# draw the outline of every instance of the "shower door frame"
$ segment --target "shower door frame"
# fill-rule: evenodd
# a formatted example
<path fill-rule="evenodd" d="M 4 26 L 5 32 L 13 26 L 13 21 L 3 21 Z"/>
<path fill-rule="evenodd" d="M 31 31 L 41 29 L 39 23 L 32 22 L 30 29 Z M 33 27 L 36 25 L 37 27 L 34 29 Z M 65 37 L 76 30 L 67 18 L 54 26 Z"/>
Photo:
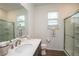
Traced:
<path fill-rule="evenodd" d="M 66 50 L 65 47 L 65 37 L 66 39 L 65 34 L 65 21 L 70 18 L 74 15 L 78 13 L 79 13 L 79 10 L 76 10 L 73 14 L 69 16 L 64 19 L 64 48 L 65 52 L 68 56 L 72 56 L 70 55 L 69 54 Z M 74 51 L 73 53 L 74 56 Z M 73 38 L 75 38 L 74 36 Z M 74 50 L 74 48 L 72 49 Z M 74 26 L 73 25 L 73 27 L 74 27 Z"/>

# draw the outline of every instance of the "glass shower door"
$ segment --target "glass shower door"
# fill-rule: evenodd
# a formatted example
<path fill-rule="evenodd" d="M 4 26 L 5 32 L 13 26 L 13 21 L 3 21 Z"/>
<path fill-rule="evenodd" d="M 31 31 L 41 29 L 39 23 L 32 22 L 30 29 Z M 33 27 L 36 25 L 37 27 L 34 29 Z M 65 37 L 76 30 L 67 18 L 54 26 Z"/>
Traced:
<path fill-rule="evenodd" d="M 5 41 L 7 41 L 13 39 L 13 23 L 2 20 L 0 20 L 0 42 Z"/>
<path fill-rule="evenodd" d="M 73 43 L 74 41 L 73 37 L 74 39 L 73 34 L 73 30 L 74 32 L 73 25 L 74 25 L 72 20 L 73 19 L 69 18 L 65 20 L 65 48 L 66 52 L 70 55 L 73 55 L 74 51 L 73 53 L 74 49 L 73 47 L 74 47 Z"/>
<path fill-rule="evenodd" d="M 79 56 L 79 13 L 75 14 L 72 18 L 74 23 L 74 56 Z"/>
<path fill-rule="evenodd" d="M 65 26 L 65 51 L 71 56 L 79 56 L 79 11 L 76 12 L 76 13 L 72 15 L 68 18 L 65 19 L 65 24 L 64 22 Z"/>

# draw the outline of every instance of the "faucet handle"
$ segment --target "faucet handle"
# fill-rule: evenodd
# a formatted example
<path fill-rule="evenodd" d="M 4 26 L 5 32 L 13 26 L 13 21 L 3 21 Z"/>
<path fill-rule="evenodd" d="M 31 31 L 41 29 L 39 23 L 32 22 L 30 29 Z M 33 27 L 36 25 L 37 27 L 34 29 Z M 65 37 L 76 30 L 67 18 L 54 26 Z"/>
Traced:
<path fill-rule="evenodd" d="M 18 44 L 20 45 L 21 44 L 21 40 L 18 40 Z"/>
<path fill-rule="evenodd" d="M 15 46 L 17 46 L 21 44 L 21 40 L 17 40 L 15 43 Z"/>
<path fill-rule="evenodd" d="M 10 45 L 9 43 L 11 49 L 15 48 L 14 47 L 14 45 L 12 41 L 10 41 Z"/>

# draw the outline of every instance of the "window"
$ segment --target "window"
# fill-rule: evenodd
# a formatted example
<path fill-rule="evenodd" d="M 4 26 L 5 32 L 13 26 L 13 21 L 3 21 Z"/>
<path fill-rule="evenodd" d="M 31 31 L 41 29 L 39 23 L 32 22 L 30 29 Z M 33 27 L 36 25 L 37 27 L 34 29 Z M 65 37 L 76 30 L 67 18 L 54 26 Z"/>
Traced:
<path fill-rule="evenodd" d="M 17 17 L 17 26 L 25 26 L 25 19 L 24 15 L 20 15 L 22 16 Z"/>
<path fill-rule="evenodd" d="M 25 33 L 25 16 L 23 15 L 21 15 L 17 17 L 16 24 L 16 37 L 20 37 L 24 35 Z"/>
<path fill-rule="evenodd" d="M 54 25 L 58 25 L 58 12 L 49 12 L 48 15 L 48 25 L 53 26 Z"/>

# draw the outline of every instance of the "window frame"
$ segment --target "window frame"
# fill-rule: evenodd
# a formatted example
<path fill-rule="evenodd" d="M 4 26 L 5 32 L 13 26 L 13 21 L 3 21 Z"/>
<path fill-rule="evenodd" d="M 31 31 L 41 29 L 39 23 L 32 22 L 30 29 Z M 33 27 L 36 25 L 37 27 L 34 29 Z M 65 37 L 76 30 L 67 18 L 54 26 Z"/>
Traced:
<path fill-rule="evenodd" d="M 15 25 L 15 37 L 18 38 L 16 37 L 20 37 L 26 34 L 23 32 L 26 30 L 26 26 L 25 28 L 26 22 L 26 18 L 25 14 L 20 14 L 22 15 L 17 15 Z M 18 17 L 21 17 L 19 16 L 24 16 L 24 20 L 17 21 Z M 21 23 L 24 22 L 24 26 L 20 26 L 20 22 Z M 20 36 L 19 33 L 23 34 Z M 21 29 L 21 33 L 20 31 Z"/>
<path fill-rule="evenodd" d="M 26 20 L 21 20 L 17 21 L 20 16 L 24 16 L 24 19 L 25 19 L 25 15 L 19 15 L 17 18 L 16 22 L 16 26 L 20 25 L 22 23 L 24 23 L 24 26 L 20 26 L 23 27 L 25 26 L 25 21 Z"/>
<path fill-rule="evenodd" d="M 52 12 L 48 12 L 48 26 L 57 26 L 58 24 L 59 14 L 58 11 L 51 11 Z M 57 13 L 57 17 L 56 15 L 57 18 L 50 18 L 49 20 L 49 13 L 55 13 L 56 12 Z M 49 22 L 50 20 L 53 20 L 51 21 L 56 20 L 58 22 L 50 22 L 51 23 L 52 23 L 52 25 L 49 25 Z M 57 23 L 57 24 L 53 24 L 55 23 Z"/>

